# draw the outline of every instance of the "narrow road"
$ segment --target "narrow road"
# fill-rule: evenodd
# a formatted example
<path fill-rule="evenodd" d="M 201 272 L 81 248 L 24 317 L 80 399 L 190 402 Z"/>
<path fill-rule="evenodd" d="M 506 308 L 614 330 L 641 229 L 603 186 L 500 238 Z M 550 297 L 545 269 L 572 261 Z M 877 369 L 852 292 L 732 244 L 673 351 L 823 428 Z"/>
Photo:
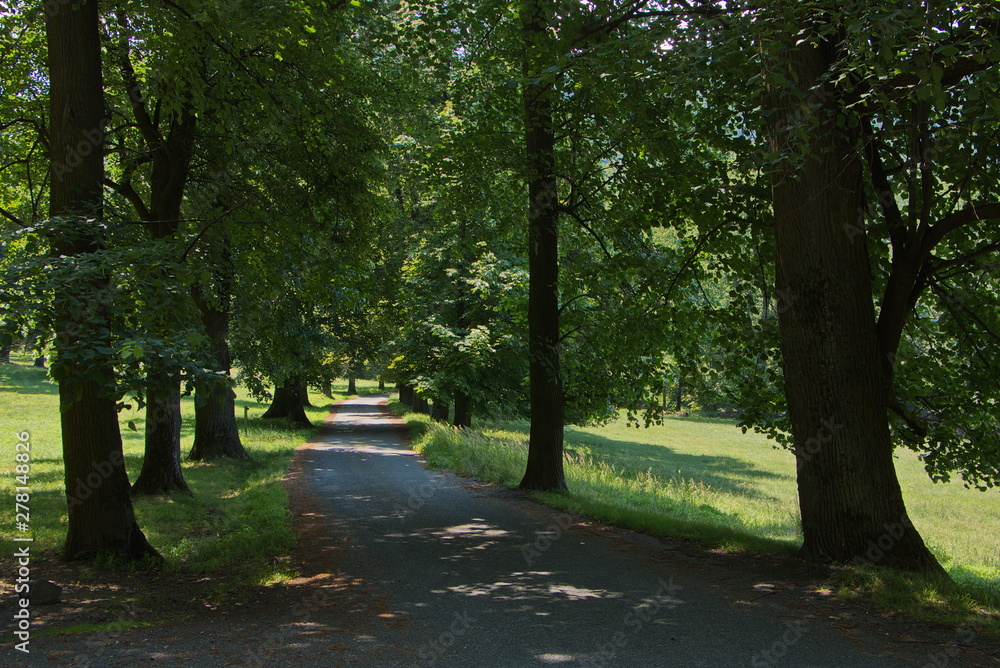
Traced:
<path fill-rule="evenodd" d="M 850 639 L 825 618 L 766 600 L 782 586 L 745 574 L 742 593 L 713 580 L 720 572 L 704 571 L 663 541 L 586 522 L 527 500 L 522 495 L 426 469 L 377 404 L 384 398 L 364 397 L 341 404 L 325 437 L 310 450 L 307 483 L 321 499 L 345 548 L 339 562 L 340 575 L 365 583 L 372 597 L 383 602 L 379 617 L 390 621 L 377 633 L 366 633 L 347 644 L 343 658 L 367 665 L 518 666 L 547 665 L 626 666 L 910 666 L 929 663 L 926 647 L 903 659 L 898 644 L 856 628 Z"/>
<path fill-rule="evenodd" d="M 30 656 L 0 656 L 0 666 L 309 666 L 565 666 L 792 667 L 922 667 L 999 665 L 994 648 L 975 652 L 961 632 L 886 619 L 815 592 L 809 566 L 789 558 L 734 555 L 618 529 L 550 509 L 517 493 L 426 469 L 421 459 L 404 445 L 405 429 L 379 406 L 385 397 L 367 397 L 340 403 L 320 437 L 297 452 L 287 483 L 299 539 L 291 565 L 304 575 L 295 581 L 261 587 L 237 604 L 168 625 L 37 638 Z"/>

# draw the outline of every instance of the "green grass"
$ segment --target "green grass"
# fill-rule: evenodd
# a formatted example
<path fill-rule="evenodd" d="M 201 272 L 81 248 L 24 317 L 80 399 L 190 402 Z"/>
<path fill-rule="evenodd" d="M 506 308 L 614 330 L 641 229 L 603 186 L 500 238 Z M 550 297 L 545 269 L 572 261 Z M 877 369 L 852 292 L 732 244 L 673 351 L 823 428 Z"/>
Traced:
<path fill-rule="evenodd" d="M 118 619 L 100 623 L 84 623 L 69 625 L 51 629 L 43 629 L 32 633 L 32 639 L 36 638 L 87 633 L 87 634 L 111 631 L 122 631 L 153 626 L 151 622 L 123 619 Z"/>
<path fill-rule="evenodd" d="M 287 424 L 259 419 L 268 406 L 258 403 L 238 388 L 237 414 L 243 442 L 253 461 L 183 462 L 183 473 L 194 494 L 133 499 L 137 518 L 148 539 L 166 559 L 166 568 L 194 572 L 224 571 L 234 575 L 224 586 L 265 583 L 285 576 L 280 558 L 289 551 L 294 541 L 286 495 L 280 482 L 295 449 L 315 431 L 290 428 Z M 65 537 L 67 519 L 56 386 L 48 380 L 44 370 L 31 368 L 25 359 L 12 364 L 0 364 L 0 437 L 8 441 L 0 445 L 0 495 L 12 499 L 13 487 L 15 433 L 26 431 L 31 434 L 31 528 L 35 551 L 57 553 Z M 120 414 L 125 460 L 130 480 L 134 480 L 141 468 L 143 452 L 143 411 L 127 410 Z M 194 428 L 193 397 L 183 398 L 182 453 L 190 452 Z M 2 523 L 0 558 L 9 558 L 16 545 L 9 540 L 15 535 L 11 522 Z M 305 409 L 309 417 L 318 427 L 328 412 L 329 400 L 311 395 L 318 407 Z M 127 428 L 131 420 L 138 431 Z"/>
<path fill-rule="evenodd" d="M 544 502 L 620 525 L 661 535 L 695 539 L 708 546 L 761 553 L 794 552 L 801 543 L 793 456 L 759 434 L 743 434 L 730 420 L 676 417 L 649 428 L 632 428 L 623 420 L 601 427 L 570 427 L 566 429 L 566 474 L 569 494 L 538 494 Z M 1000 631 L 1000 494 L 966 489 L 959 483 L 932 483 L 914 452 L 898 452 L 896 468 L 912 520 L 958 586 L 947 587 L 875 569 L 842 572 L 839 586 L 843 594 L 863 595 L 887 609 L 958 624 L 974 622 Z M 425 415 L 406 413 L 406 407 L 393 401 L 390 406 L 410 423 L 414 433 L 413 447 L 422 453 L 432 467 L 445 468 L 504 486 L 516 486 L 523 474 L 527 456 L 526 423 L 483 423 L 478 430 L 462 432 L 432 421 Z"/>
<path fill-rule="evenodd" d="M 340 379 L 331 385 L 334 395 L 352 396 L 366 396 L 380 393 L 378 389 L 378 380 L 356 379 L 356 384 L 357 394 L 353 395 L 348 395 L 347 392 L 349 384 L 347 379 Z M 388 392 L 388 386 L 384 392 Z"/>

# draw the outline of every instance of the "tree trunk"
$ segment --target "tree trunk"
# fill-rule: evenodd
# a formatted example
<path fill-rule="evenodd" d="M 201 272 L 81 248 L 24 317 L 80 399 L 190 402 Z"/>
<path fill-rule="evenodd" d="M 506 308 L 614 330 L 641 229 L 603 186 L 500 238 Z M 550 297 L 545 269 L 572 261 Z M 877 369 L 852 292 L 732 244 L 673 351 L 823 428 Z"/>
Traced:
<path fill-rule="evenodd" d="M 225 457 L 243 460 L 251 459 L 241 442 L 235 412 L 235 393 L 229 385 L 221 382 L 197 388 L 195 398 L 195 436 L 189 459 L 198 461 Z M 228 292 L 228 268 L 224 267 L 217 280 L 217 289 L 219 293 L 219 307 L 209 305 L 200 289 L 193 289 L 193 295 L 200 310 L 206 333 L 212 344 L 217 369 L 229 376 L 231 367 L 228 343 L 230 298 Z"/>
<path fill-rule="evenodd" d="M 145 427 L 145 448 L 142 469 L 132 487 L 132 495 L 151 495 L 168 494 L 176 491 L 191 494 L 191 490 L 184 479 L 180 464 L 180 446 L 182 421 L 179 380 L 168 389 L 158 388 L 147 396 Z"/>
<path fill-rule="evenodd" d="M 429 414 L 430 410 L 429 405 L 427 399 L 420 395 L 414 392 L 413 410 L 418 413 Z"/>
<path fill-rule="evenodd" d="M 242 444 L 235 412 L 235 392 L 226 384 L 220 382 L 197 388 L 195 396 L 195 433 L 194 442 L 188 458 L 194 461 L 218 459 L 223 457 L 249 461 L 251 457 Z"/>
<path fill-rule="evenodd" d="M 353 395 L 357 394 L 356 378 L 350 377 L 348 381 L 348 385 L 347 394 L 349 395 Z"/>
<path fill-rule="evenodd" d="M 378 391 L 381 393 L 385 392 L 386 388 L 385 382 L 383 378 L 379 378 L 378 383 Z"/>
<path fill-rule="evenodd" d="M 773 205 L 776 224 L 776 293 L 785 296 L 778 310 L 786 397 L 795 446 L 798 488 L 804 540 L 801 554 L 813 560 L 874 564 L 924 572 L 944 573 L 908 519 L 894 468 L 888 422 L 884 368 L 878 354 L 868 249 L 865 235 L 855 230 L 860 212 L 864 212 L 863 169 L 854 132 L 834 121 L 838 108 L 835 90 L 819 81 L 837 59 L 835 41 L 828 38 L 815 45 L 808 39 L 793 49 L 785 80 L 794 81 L 812 98 L 801 103 L 787 91 L 771 91 L 770 135 L 774 150 L 791 155 L 773 174 Z M 802 112 L 818 106 L 823 115 L 809 127 L 806 157 L 796 166 L 797 139 L 794 125 L 803 122 Z"/>
<path fill-rule="evenodd" d="M 323 387 L 322 391 L 324 396 L 331 399 L 333 398 L 332 381 L 326 378 L 323 382 Z"/>
<path fill-rule="evenodd" d="M 262 418 L 267 419 L 288 419 L 296 426 L 303 427 L 313 427 L 305 413 L 301 396 L 301 382 L 296 378 L 286 379 L 282 385 L 276 387 L 272 402 Z"/>
<path fill-rule="evenodd" d="M 117 55 L 121 76 L 131 92 L 128 98 L 150 163 L 148 207 L 137 196 L 132 201 L 138 216 L 147 223 L 143 228 L 152 240 L 166 240 L 176 236 L 195 144 L 197 120 L 190 95 L 181 95 L 176 114 L 171 114 L 165 131 L 161 129 L 158 105 L 153 113 L 131 63 L 131 44 L 123 37 Z M 143 469 L 133 487 L 133 494 L 159 494 L 176 490 L 191 493 L 180 471 L 180 395 L 177 383 L 165 387 L 160 379 L 173 374 L 168 367 L 147 374 L 146 442 Z M 149 313 L 151 333 L 164 332 L 177 326 L 170 313 Z M 162 286 L 168 286 L 175 281 L 168 267 L 160 266 Z M 127 21 L 124 10 L 118 9 L 118 19 L 123 23 Z"/>
<path fill-rule="evenodd" d="M 0 347 L 0 363 L 10 363 L 11 361 L 10 357 L 12 350 L 12 344 L 6 344 Z"/>
<path fill-rule="evenodd" d="M 46 359 L 45 355 L 40 355 L 34 359 L 33 366 L 35 368 L 42 368 L 42 369 L 46 368 Z"/>
<path fill-rule="evenodd" d="M 300 383 L 299 390 L 299 394 L 302 406 L 311 408 L 314 407 L 309 398 L 308 385 L 305 381 Z"/>
<path fill-rule="evenodd" d="M 399 385 L 399 401 L 404 404 L 413 407 L 415 398 L 412 386 L 404 383 Z"/>
<path fill-rule="evenodd" d="M 564 401 L 559 356 L 558 252 L 558 196 L 555 172 L 554 134 L 551 86 L 544 84 L 533 85 L 526 82 L 522 89 L 526 147 L 526 174 L 528 189 L 528 248 L 529 282 L 528 327 L 530 410 L 531 419 L 527 468 L 519 487 L 534 490 L 566 490 L 563 468 Z M 526 78 L 536 77 L 548 61 L 546 7 L 544 0 L 524 0 L 521 13 L 526 55 L 523 66 Z"/>
<path fill-rule="evenodd" d="M 450 413 L 449 403 L 434 401 L 431 410 L 431 418 L 447 422 L 449 418 L 449 411 Z"/>
<path fill-rule="evenodd" d="M 472 418 L 471 401 L 467 395 L 459 392 L 455 394 L 453 426 L 461 428 L 470 428 L 472 424 Z"/>
<path fill-rule="evenodd" d="M 56 293 L 56 378 L 59 384 L 63 454 L 68 510 L 68 524 L 63 556 L 73 560 L 107 554 L 118 560 L 161 559 L 137 525 L 130 497 L 114 391 L 114 369 L 108 361 L 99 359 L 94 364 L 84 364 L 78 359 L 60 359 L 60 353 L 85 346 L 93 349 L 97 332 L 108 330 L 108 311 L 98 298 L 110 285 L 106 275 L 95 277 L 90 285 L 75 285 Z M 46 12 L 50 93 L 49 147 L 51 162 L 50 216 L 100 217 L 102 207 L 104 138 L 104 111 L 99 10 L 94 1 Z M 75 238 L 54 241 L 52 253 L 69 257 L 85 255 L 101 249 L 102 240 L 82 224 Z M 81 332 L 89 338 L 81 342 Z"/>

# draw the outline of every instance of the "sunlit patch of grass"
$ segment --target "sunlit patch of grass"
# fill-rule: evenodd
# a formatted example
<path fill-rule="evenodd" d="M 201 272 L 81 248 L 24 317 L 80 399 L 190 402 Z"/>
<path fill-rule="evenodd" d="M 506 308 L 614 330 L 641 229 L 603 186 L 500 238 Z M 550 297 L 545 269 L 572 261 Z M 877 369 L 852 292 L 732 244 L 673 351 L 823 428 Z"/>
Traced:
<path fill-rule="evenodd" d="M 776 521 L 765 513 L 741 512 L 730 491 L 718 489 L 703 480 L 685 476 L 683 470 L 675 468 L 665 469 L 648 456 L 627 461 L 610 457 L 593 438 L 568 441 L 565 463 L 565 472 L 570 490 L 569 494 L 538 494 L 539 498 L 552 505 L 635 529 L 666 535 L 693 538 L 713 546 L 762 551 L 793 551 L 797 546 L 794 524 L 786 513 Z M 459 430 L 433 421 L 425 415 L 404 413 L 405 418 L 415 430 L 412 447 L 421 453 L 432 467 L 448 469 L 503 486 L 516 487 L 523 475 L 527 457 L 527 436 L 510 423 L 488 424 L 480 430 Z M 403 413 L 405 407 L 393 401 L 390 408 Z"/>
<path fill-rule="evenodd" d="M 314 429 L 296 429 L 279 421 L 266 421 L 259 419 L 268 406 L 258 403 L 238 388 L 237 415 L 243 443 L 253 461 L 182 462 L 182 470 L 194 496 L 176 495 L 133 499 L 137 520 L 150 542 L 166 559 L 166 568 L 190 572 L 226 571 L 237 583 L 256 584 L 286 577 L 283 556 L 288 553 L 294 541 L 286 494 L 281 482 L 295 449 L 315 433 Z M 0 445 L 0 452 L 7 452 L 9 463 L 0 458 L 0 468 L 5 474 L 0 481 L 0 494 L 9 499 L 13 493 L 14 433 L 28 431 L 31 435 L 31 528 L 36 552 L 58 552 L 66 535 L 67 512 L 63 473 L 57 387 L 46 379 L 46 372 L 21 362 L 0 365 L 0 401 L 5 408 L 0 415 L 0 434 L 10 434 L 10 446 Z M 132 481 L 139 473 L 143 455 L 143 413 L 128 409 L 120 415 L 126 468 Z M 194 422 L 193 397 L 183 398 L 182 453 L 189 452 L 193 442 Z M 315 426 L 320 427 L 329 410 L 329 401 L 312 395 L 318 405 L 305 411 Z M 12 525 L 3 525 L 0 557 L 10 557 L 14 549 Z"/>

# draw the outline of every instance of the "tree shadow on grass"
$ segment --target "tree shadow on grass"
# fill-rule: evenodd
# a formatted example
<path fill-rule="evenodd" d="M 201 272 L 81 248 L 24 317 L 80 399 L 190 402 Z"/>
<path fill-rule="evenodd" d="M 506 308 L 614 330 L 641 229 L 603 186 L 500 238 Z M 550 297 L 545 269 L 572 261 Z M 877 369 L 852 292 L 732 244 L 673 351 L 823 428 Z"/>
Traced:
<path fill-rule="evenodd" d="M 58 385 L 49 379 L 47 370 L 18 363 L 0 363 L 0 392 L 31 395 L 32 394 L 57 395 L 59 391 Z"/>
<path fill-rule="evenodd" d="M 787 479 L 788 476 L 756 468 L 751 462 L 730 456 L 714 455 L 695 455 L 677 452 L 668 446 L 632 441 L 619 440 L 582 432 L 568 431 L 566 449 L 570 452 L 580 452 L 578 445 L 588 448 L 586 454 L 596 462 L 611 466 L 627 474 L 643 474 L 648 471 L 661 480 L 691 480 L 716 490 L 748 498 L 778 501 L 776 497 L 763 493 L 753 485 L 753 481 Z"/>

